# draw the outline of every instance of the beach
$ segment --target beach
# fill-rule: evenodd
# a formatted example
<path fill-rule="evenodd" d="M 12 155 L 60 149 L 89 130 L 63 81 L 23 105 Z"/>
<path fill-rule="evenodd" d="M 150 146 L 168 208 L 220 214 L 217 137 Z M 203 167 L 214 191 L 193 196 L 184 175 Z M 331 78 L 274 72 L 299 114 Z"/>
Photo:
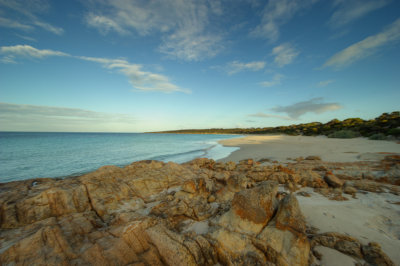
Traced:
<path fill-rule="evenodd" d="M 400 215 L 400 194 L 366 192 L 346 201 L 333 201 L 306 187 L 299 190 L 309 193 L 309 197 L 298 197 L 300 207 L 308 223 L 323 232 L 336 232 L 357 237 L 362 242 L 374 241 L 379 243 L 387 254 L 399 265 L 400 261 Z M 268 163 L 275 161 L 276 164 L 285 163 L 293 163 L 298 157 L 318 156 L 323 161 L 332 163 L 373 162 L 379 161 L 389 154 L 400 154 L 400 144 L 393 141 L 385 141 L 369 140 L 364 138 L 346 139 L 333 139 L 322 136 L 315 137 L 301 136 L 271 135 L 252 135 L 241 138 L 230 139 L 219 141 L 222 145 L 230 147 L 239 147 L 240 149 L 219 161 L 224 162 L 233 161 L 237 162 L 249 158 L 256 160 L 263 160 L 268 159 Z M 351 265 L 355 262 L 352 258 L 330 249 L 320 247 L 319 252 L 324 256 L 323 265 Z"/>
<path fill-rule="evenodd" d="M 0 263 L 6 265 L 24 265 L 29 264 L 56 265 L 262 265 L 400 265 L 400 166 L 399 145 L 395 142 L 360 139 L 329 139 L 324 137 L 251 136 L 220 140 L 221 145 L 241 148 L 219 161 L 207 158 L 199 158 L 183 163 L 144 160 L 121 166 L 109 165 L 79 176 L 63 178 L 37 178 L 0 183 Z"/>
<path fill-rule="evenodd" d="M 272 161 L 287 162 L 300 157 L 315 156 L 319 156 L 322 160 L 332 162 L 348 162 L 368 160 L 377 160 L 381 159 L 388 153 L 400 153 L 400 145 L 393 141 L 369 140 L 365 138 L 343 139 L 328 138 L 324 136 L 298 136 L 276 135 L 249 135 L 242 138 L 238 138 L 222 140 L 218 143 L 228 147 L 239 147 L 240 150 L 235 151 L 227 157 L 219 160 L 223 162 L 232 161 L 238 161 L 249 158 L 256 160 L 265 159 L 269 159 Z"/>

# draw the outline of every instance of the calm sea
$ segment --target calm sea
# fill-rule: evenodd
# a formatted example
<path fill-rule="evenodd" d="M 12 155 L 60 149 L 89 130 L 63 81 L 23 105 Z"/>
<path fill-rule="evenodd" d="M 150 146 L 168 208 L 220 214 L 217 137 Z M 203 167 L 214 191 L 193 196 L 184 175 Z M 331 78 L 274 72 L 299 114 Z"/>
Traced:
<path fill-rule="evenodd" d="M 197 158 L 204 157 L 211 158 L 216 160 L 227 156 L 237 148 L 224 147 L 218 144 L 218 140 L 237 137 L 232 135 L 158 134 L 123 133 L 42 133 L 0 132 L 0 182 L 4 182 L 41 177 L 63 177 L 84 174 L 105 165 L 112 165 L 123 166 L 139 160 L 158 160 L 166 162 L 170 161 L 181 163 Z"/>

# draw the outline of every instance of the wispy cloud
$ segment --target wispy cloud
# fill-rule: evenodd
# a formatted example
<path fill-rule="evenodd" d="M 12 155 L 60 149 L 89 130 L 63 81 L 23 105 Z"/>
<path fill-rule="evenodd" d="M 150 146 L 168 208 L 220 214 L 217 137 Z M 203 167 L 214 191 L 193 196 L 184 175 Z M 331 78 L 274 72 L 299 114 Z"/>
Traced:
<path fill-rule="evenodd" d="M 4 103 L 0 103 L 0 130 L 11 131 L 93 131 L 134 131 L 135 125 L 137 119 L 131 115 L 123 114 L 113 114 L 86 110 L 74 108 L 52 107 L 46 106 L 27 105 Z"/>
<path fill-rule="evenodd" d="M 325 87 L 334 82 L 334 80 L 326 80 L 324 81 L 320 81 L 318 84 L 317 82 L 317 87 Z"/>
<path fill-rule="evenodd" d="M 264 81 L 260 83 L 259 84 L 264 87 L 270 87 L 281 84 L 281 80 L 282 80 L 284 76 L 280 74 L 275 74 L 272 79 L 273 80 L 268 81 Z"/>
<path fill-rule="evenodd" d="M 80 56 L 76 58 L 88 61 L 99 63 L 105 68 L 110 69 L 114 69 L 128 77 L 129 81 L 134 88 L 143 91 L 157 91 L 166 93 L 179 92 L 190 93 L 190 90 L 186 90 L 179 87 L 170 82 L 170 80 L 166 76 L 159 74 L 148 72 L 142 70 L 143 66 L 139 64 L 133 64 L 123 59 L 112 59 Z"/>
<path fill-rule="evenodd" d="M 37 49 L 29 45 L 16 45 L 14 46 L 4 46 L 0 47 L 0 51 L 2 54 L 6 54 L 10 56 L 16 57 L 16 56 L 28 58 L 42 58 L 52 56 L 69 56 L 69 54 L 63 53 L 63 52 L 45 49 Z"/>
<path fill-rule="evenodd" d="M 18 45 L 14 46 L 6 46 L 0 47 L 0 53 L 4 55 L 1 61 L 4 63 L 16 63 L 17 57 L 42 59 L 51 56 L 59 56 L 63 57 L 67 56 L 86 61 L 94 62 L 100 64 L 105 68 L 112 70 L 116 70 L 127 77 L 134 88 L 141 91 L 157 91 L 166 93 L 177 92 L 181 92 L 190 93 L 190 91 L 181 88 L 171 82 L 168 77 L 163 75 L 145 71 L 143 70 L 143 66 L 139 64 L 133 64 L 124 59 L 115 59 L 80 56 L 69 55 L 69 54 L 58 51 L 43 49 L 44 50 L 38 49 L 28 45 Z"/>
<path fill-rule="evenodd" d="M 258 71 L 264 69 L 266 62 L 262 61 L 243 62 L 237 61 L 228 62 L 225 66 L 215 67 L 221 69 L 229 75 L 231 75 L 244 71 Z"/>
<path fill-rule="evenodd" d="M 223 49 L 223 38 L 221 33 L 216 31 L 216 27 L 208 27 L 212 24 L 210 17 L 215 16 L 221 16 L 223 12 L 223 8 L 219 0 L 211 1 L 199 0 L 191 0 L 183 1 L 179 0 L 165 1 L 161 0 L 147 1 L 106 0 L 95 4 L 89 5 L 90 11 L 86 16 L 85 20 L 88 26 L 98 29 L 103 35 L 113 31 L 119 34 L 136 34 L 143 35 L 160 34 L 162 42 L 158 50 L 170 57 L 187 61 L 199 61 L 204 59 L 213 57 Z"/>
<path fill-rule="evenodd" d="M 31 30 L 34 28 L 30 25 L 24 24 L 14 20 L 9 19 L 4 17 L 0 17 L 0 27 L 10 28 L 22 30 L 28 31 L 26 30 Z"/>
<path fill-rule="evenodd" d="M 321 98 L 314 98 L 307 101 L 299 102 L 286 106 L 280 106 L 272 108 L 271 110 L 275 112 L 282 113 L 286 113 L 290 118 L 297 119 L 301 116 L 307 113 L 313 113 L 318 114 L 339 109 L 343 107 L 340 104 L 336 103 L 325 103 L 323 102 L 323 98 L 319 97 Z"/>
<path fill-rule="evenodd" d="M 338 69 L 344 67 L 369 56 L 375 53 L 378 48 L 392 42 L 400 40 L 400 19 L 398 19 L 387 27 L 381 32 L 375 35 L 370 36 L 361 41 L 354 44 L 348 47 L 334 55 L 330 58 L 324 63 L 323 67 L 332 67 Z"/>
<path fill-rule="evenodd" d="M 296 13 L 309 7 L 318 0 L 271 0 L 265 5 L 264 9 L 261 22 L 251 33 L 253 36 L 262 37 L 267 39 L 271 41 L 275 41 L 279 38 L 280 32 L 280 26 L 284 24 L 291 20 Z"/>
<path fill-rule="evenodd" d="M 299 51 L 294 48 L 290 43 L 285 43 L 278 46 L 274 47 L 272 51 L 272 55 L 275 56 L 274 61 L 279 67 L 282 67 L 289 64 L 293 62 L 295 58 L 299 55 Z"/>
<path fill-rule="evenodd" d="M 124 29 L 112 19 L 104 16 L 96 15 L 95 15 L 91 13 L 86 16 L 86 21 L 87 25 L 98 29 L 100 33 L 105 35 L 112 31 L 114 31 L 122 35 L 125 35 L 129 33 L 128 31 Z"/>
<path fill-rule="evenodd" d="M 22 39 L 32 42 L 37 42 L 37 41 L 36 39 L 31 37 L 18 34 L 14 34 L 17 36 Z"/>
<path fill-rule="evenodd" d="M 57 35 L 61 35 L 65 32 L 64 31 L 62 28 L 54 26 L 48 23 L 42 21 L 36 20 L 35 21 L 34 19 L 33 24 L 45 30 Z"/>
<path fill-rule="evenodd" d="M 251 114 L 247 116 L 253 117 L 264 118 L 276 118 L 286 120 L 293 120 L 293 118 L 286 116 L 277 115 L 262 113 L 263 112 L 259 112 L 255 114 Z"/>
<path fill-rule="evenodd" d="M 50 8 L 48 1 L 42 0 L 33 1 L 25 0 L 15 0 L 11 1 L 5 0 L 0 0 L 0 7 L 2 7 L 22 15 L 22 21 L 10 18 L 0 17 L 0 27 L 5 27 L 18 29 L 23 30 L 32 30 L 36 28 L 41 28 L 54 34 L 58 35 L 62 35 L 65 31 L 60 27 L 54 26 L 49 23 L 44 21 L 39 18 L 39 14 L 48 12 Z"/>
<path fill-rule="evenodd" d="M 336 9 L 329 20 L 329 24 L 333 27 L 341 27 L 365 16 L 371 12 L 378 9 L 383 7 L 390 3 L 390 0 L 337 0 L 333 2 Z"/>

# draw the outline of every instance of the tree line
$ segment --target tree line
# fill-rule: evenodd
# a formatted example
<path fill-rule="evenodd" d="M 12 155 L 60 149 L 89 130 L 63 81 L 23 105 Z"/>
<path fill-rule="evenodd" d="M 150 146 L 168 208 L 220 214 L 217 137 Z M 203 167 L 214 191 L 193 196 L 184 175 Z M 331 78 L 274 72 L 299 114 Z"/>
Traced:
<path fill-rule="evenodd" d="M 326 123 L 314 122 L 294 125 L 273 127 L 253 128 L 230 128 L 226 129 L 222 128 L 200 129 L 191 129 L 155 132 L 152 133 L 170 133 L 193 134 L 285 134 L 294 136 L 299 135 L 311 136 L 324 135 L 329 137 L 340 138 L 367 137 L 371 139 L 393 139 L 400 138 L 400 111 L 396 111 L 391 113 L 384 113 L 375 119 L 365 120 L 358 118 L 349 118 L 342 121 L 334 119 Z"/>

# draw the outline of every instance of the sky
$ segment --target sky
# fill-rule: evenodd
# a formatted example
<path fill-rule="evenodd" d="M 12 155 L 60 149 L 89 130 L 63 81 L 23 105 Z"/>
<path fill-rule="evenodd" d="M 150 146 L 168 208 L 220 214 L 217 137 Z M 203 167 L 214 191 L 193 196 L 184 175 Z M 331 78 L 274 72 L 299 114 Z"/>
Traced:
<path fill-rule="evenodd" d="M 400 110 L 400 1 L 394 0 L 152 0 L 73 0 L 66 1 L 34 0 L 0 0 L 0 131 L 123 132 L 141 132 L 201 128 L 267 127 L 355 117 L 371 119 L 383 113 Z"/>

